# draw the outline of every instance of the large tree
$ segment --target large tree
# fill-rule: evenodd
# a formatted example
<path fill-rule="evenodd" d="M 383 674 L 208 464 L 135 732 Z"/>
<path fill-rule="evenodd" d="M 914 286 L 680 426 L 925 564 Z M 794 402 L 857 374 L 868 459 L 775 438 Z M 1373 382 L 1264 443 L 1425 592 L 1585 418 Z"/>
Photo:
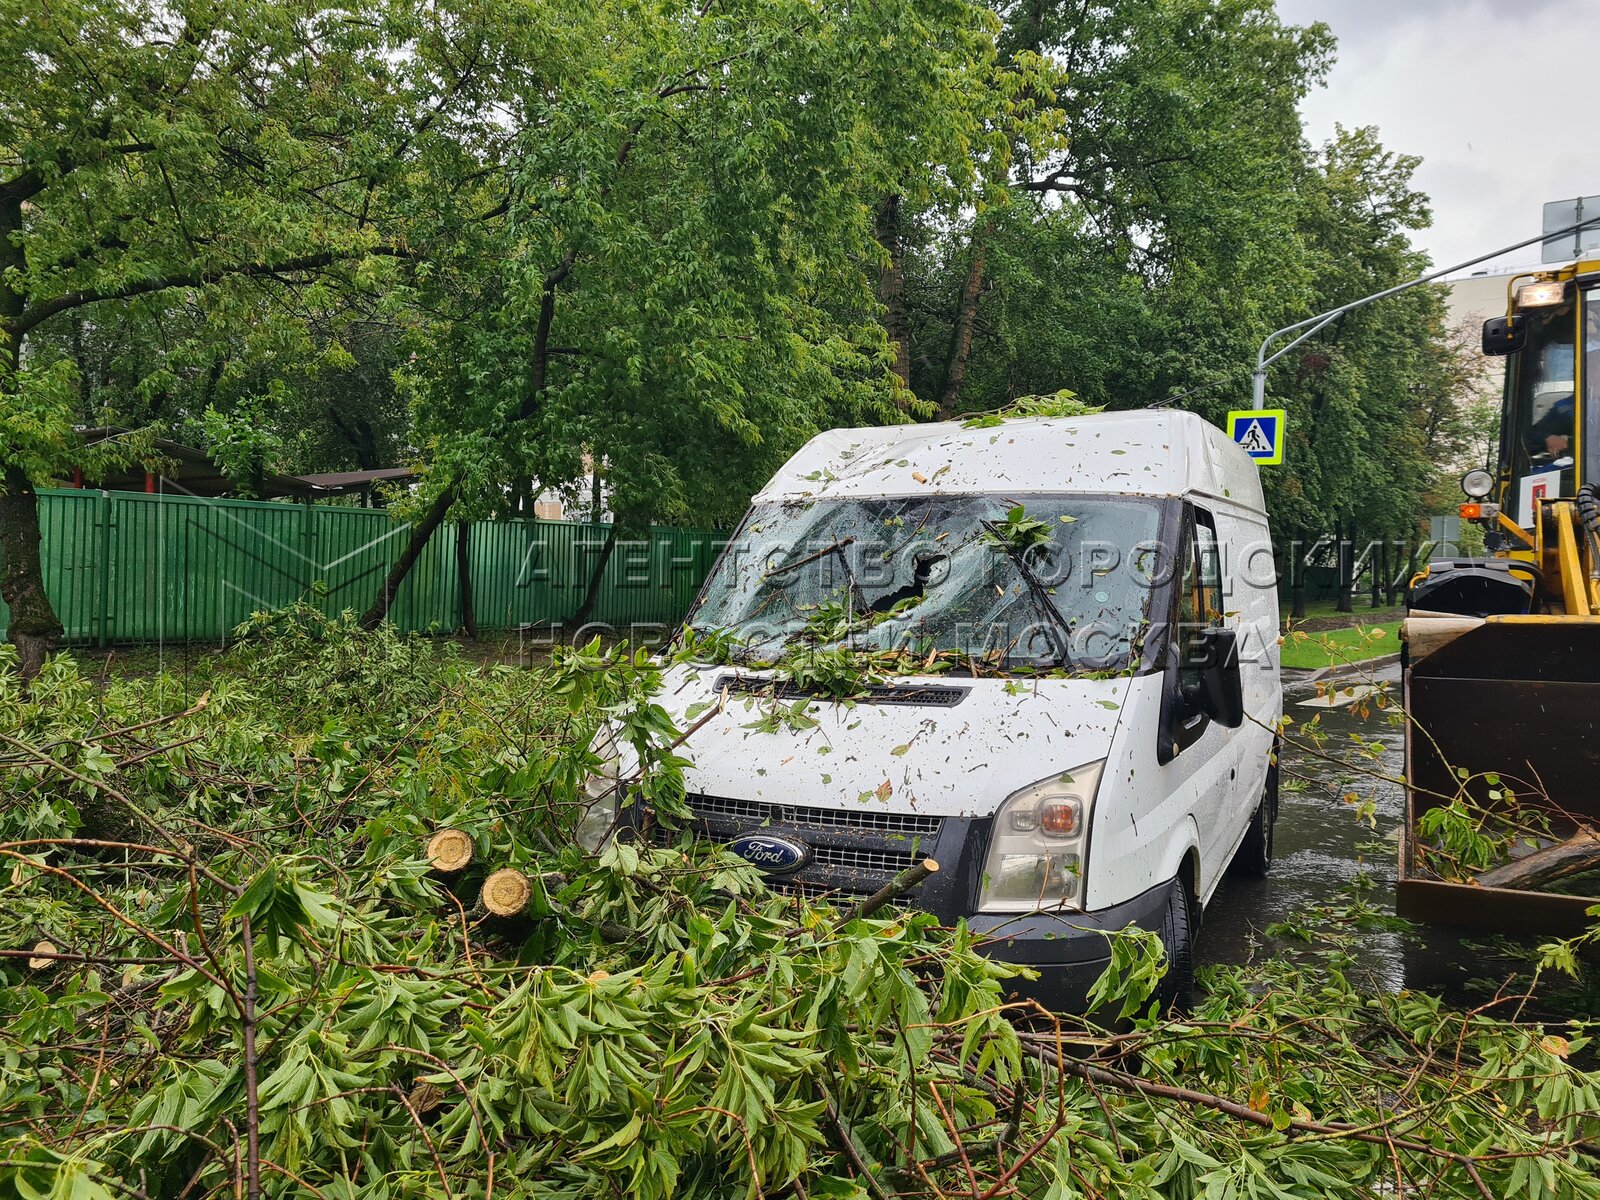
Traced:
<path fill-rule="evenodd" d="M 570 15 L 573 36 L 550 55 L 536 93 L 525 96 L 508 171 L 515 183 L 503 243 L 490 251 L 500 270 L 476 282 L 478 320 L 454 327 L 447 351 L 418 364 L 418 436 L 430 447 L 431 485 L 405 551 L 364 619 L 379 622 L 417 555 L 454 504 L 467 513 L 499 504 L 522 479 L 562 483 L 580 474 L 583 454 L 605 466 L 616 531 L 662 519 L 731 520 L 772 467 L 819 427 L 905 418 L 908 401 L 880 320 L 875 290 L 887 256 L 877 239 L 881 198 L 915 178 L 917 200 L 952 215 L 984 175 L 1003 175 L 1013 147 L 1046 134 L 1034 117 L 1049 80 L 1036 63 L 998 64 L 994 16 L 973 0 L 912 0 L 832 7 L 805 0 L 746 0 L 720 5 L 601 3 Z"/>
<path fill-rule="evenodd" d="M 1118 408 L 1174 402 L 1214 419 L 1249 402 L 1247 376 L 1258 342 L 1272 329 L 1411 278 L 1427 265 L 1409 239 L 1429 221 L 1426 200 L 1413 186 L 1415 159 L 1386 150 L 1371 130 L 1340 131 L 1325 148 L 1305 145 L 1297 105 L 1331 60 L 1327 29 L 1284 26 L 1269 0 L 1110 0 L 1092 4 L 1031 0 L 1004 6 L 1003 54 L 1048 56 L 1069 78 L 1049 104 L 1059 115 L 1066 144 L 1016 155 L 1007 203 L 987 203 L 950 220 L 900 204 L 892 212 L 901 269 L 885 292 L 885 319 L 892 334 L 903 321 L 909 380 L 919 396 L 948 415 L 992 409 L 1020 396 L 1071 388 L 1090 403 Z M 1343 318 L 1285 357 L 1271 376 L 1271 394 L 1290 409 L 1288 463 L 1263 473 L 1285 562 L 1324 535 L 1403 542 L 1449 489 L 1440 486 L 1441 462 L 1454 467 L 1473 431 L 1465 400 L 1472 378 L 1443 323 L 1439 294 L 1425 288 Z"/>
<path fill-rule="evenodd" d="M 485 27 L 478 6 L 322 3 L 315 0 L 65 0 L 47 5 L 10 5 L 0 31 L 0 334 L 0 586 L 25 675 L 34 671 L 62 630 L 42 584 L 35 489 L 80 463 L 73 422 L 82 415 L 77 365 L 56 340 L 29 344 L 37 332 L 121 305 L 142 317 L 138 303 L 177 296 L 202 308 L 201 323 L 223 341 L 276 298 L 278 319 L 316 310 L 332 292 L 381 292 L 404 280 L 416 260 L 462 239 L 462 229 L 496 213 L 467 210 L 482 188 L 456 185 L 493 170 L 503 46 L 516 43 L 528 20 L 507 14 Z"/>
<path fill-rule="evenodd" d="M 1065 136 L 1060 143 L 1019 153 L 1011 178 L 1011 204 L 980 208 L 955 225 L 917 217 L 930 236 L 913 237 L 906 287 L 911 318 L 911 378 L 917 393 L 947 414 L 992 408 L 1016 396 L 1072 388 L 1096 404 L 1143 404 L 1220 378 L 1237 367 L 1264 315 L 1305 294 L 1291 190 L 1305 159 L 1297 105 L 1329 61 L 1331 42 L 1325 29 L 1284 26 L 1269 0 L 1029 0 L 1003 4 L 1005 54 L 1045 54 L 1067 78 L 1050 102 Z"/>
<path fill-rule="evenodd" d="M 1344 578 L 1367 544 L 1411 541 L 1419 518 L 1442 495 L 1441 473 L 1454 466 L 1465 438 L 1466 371 L 1445 324 L 1442 288 L 1418 288 L 1343 316 L 1282 360 L 1269 377 L 1272 394 L 1290 412 L 1290 442 L 1284 465 L 1263 473 L 1278 540 L 1286 558 L 1303 559 L 1308 548 L 1325 539 Z M 1385 149 L 1372 129 L 1340 130 L 1309 162 L 1294 190 L 1312 295 L 1300 316 L 1337 307 L 1416 277 L 1429 265 L 1409 238 L 1431 220 L 1427 199 L 1412 182 L 1419 159 Z M 1345 577 L 1339 601 L 1348 608 L 1352 598 Z M 1303 611 L 1303 589 L 1295 590 L 1296 611 Z"/>

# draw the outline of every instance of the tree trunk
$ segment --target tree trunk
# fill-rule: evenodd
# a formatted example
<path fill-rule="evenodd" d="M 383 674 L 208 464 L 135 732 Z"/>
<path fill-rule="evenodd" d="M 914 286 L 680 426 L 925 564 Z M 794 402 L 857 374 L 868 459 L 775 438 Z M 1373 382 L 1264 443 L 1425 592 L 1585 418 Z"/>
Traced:
<path fill-rule="evenodd" d="M 460 592 L 460 616 L 461 626 L 469 639 L 477 641 L 479 636 L 475 614 L 471 570 L 470 545 L 470 521 L 457 521 L 455 549 L 457 573 Z"/>
<path fill-rule="evenodd" d="M 876 238 L 887 254 L 889 263 L 880 271 L 878 286 L 879 298 L 885 309 L 883 321 L 887 336 L 894 353 L 893 369 L 905 389 L 910 390 L 910 332 L 909 315 L 905 304 L 903 262 L 905 241 L 902 222 L 901 197 L 896 194 L 886 198 L 878 208 L 875 221 Z"/>
<path fill-rule="evenodd" d="M 1383 606 L 1385 584 L 1388 567 L 1388 541 L 1385 539 L 1380 541 L 1370 560 L 1370 567 L 1372 575 L 1370 585 L 1370 607 L 1375 610 Z"/>
<path fill-rule="evenodd" d="M 435 499 L 423 519 L 412 527 L 410 536 L 400 557 L 385 578 L 377 596 L 360 620 L 361 628 L 373 630 L 386 619 L 400 587 L 455 501 L 459 485 L 459 477 L 450 482 Z"/>
<path fill-rule="evenodd" d="M 4 494 L 0 496 L 0 596 L 10 608 L 8 637 L 19 653 L 21 679 L 26 683 L 36 675 L 50 652 L 58 645 L 63 629 L 44 588 L 40 552 L 41 538 L 36 491 L 26 474 L 19 468 L 8 464 L 4 471 Z"/>
<path fill-rule="evenodd" d="M 362 628 L 373 629 L 384 620 L 400 587 L 458 495 L 462 480 L 458 473 L 437 497 L 422 522 L 413 527 L 412 534 L 400 558 L 385 578 L 377 596 L 360 621 Z M 556 289 L 570 272 L 576 258 L 576 250 L 569 250 L 560 264 L 545 277 L 536 329 L 530 388 L 519 407 L 515 421 L 527 420 L 536 412 L 546 386 L 549 358 L 549 339 L 553 321 Z M 504 436 L 503 426 L 489 432 L 494 436 Z"/>
<path fill-rule="evenodd" d="M 1409 536 L 1405 542 L 1400 555 L 1399 569 L 1392 572 L 1389 582 L 1388 601 L 1391 606 L 1397 604 L 1413 572 L 1414 550 Z"/>
<path fill-rule="evenodd" d="M 1306 614 L 1306 567 L 1304 563 L 1305 549 L 1301 539 L 1297 538 L 1292 542 L 1293 552 L 1290 565 L 1292 598 L 1291 617 L 1296 620 L 1303 619 Z"/>
<path fill-rule="evenodd" d="M 605 540 L 592 568 L 583 599 L 571 620 L 574 630 L 580 630 L 588 623 L 596 605 L 600 588 L 607 565 L 617 544 L 619 524 L 613 520 Z"/>
<path fill-rule="evenodd" d="M 1593 829 L 1581 828 L 1574 835 L 1565 841 L 1542 848 L 1477 875 L 1477 883 L 1482 886 L 1522 889 L 1528 889 L 1600 867 L 1600 837 Z"/>
<path fill-rule="evenodd" d="M 944 381 L 938 401 L 939 415 L 945 419 L 953 418 L 958 412 L 966 369 L 969 361 L 976 320 L 978 300 L 982 290 L 985 270 L 984 224 L 980 222 L 974 225 L 970 246 L 969 268 L 960 295 L 953 325 Z"/>
<path fill-rule="evenodd" d="M 0 489 L 0 597 L 10 608 L 8 638 L 18 651 L 21 678 L 25 684 L 35 676 L 49 653 L 58 645 L 63 629 L 46 593 L 42 574 L 37 496 L 32 481 L 17 463 L 1 460 L 3 485 Z M 22 200 L 7 197 L 0 205 L 0 403 L 8 404 L 16 389 L 22 354 L 22 337 L 14 332 L 13 322 L 23 314 L 24 296 L 13 290 L 7 279 L 25 274 L 26 264 L 21 238 L 22 224 Z"/>

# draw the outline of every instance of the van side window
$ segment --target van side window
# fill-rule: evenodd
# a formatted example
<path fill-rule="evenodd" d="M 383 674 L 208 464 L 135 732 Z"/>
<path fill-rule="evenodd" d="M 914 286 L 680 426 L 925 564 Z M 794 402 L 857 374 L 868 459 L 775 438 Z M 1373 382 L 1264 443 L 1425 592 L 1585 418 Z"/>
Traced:
<path fill-rule="evenodd" d="M 1205 627 L 1222 625 L 1223 601 L 1220 574 L 1220 557 L 1213 519 L 1209 513 L 1194 508 L 1188 525 L 1183 562 L 1183 577 L 1179 605 L 1180 679 L 1184 685 L 1197 684 L 1201 672 L 1195 665 L 1194 644 Z"/>
<path fill-rule="evenodd" d="M 1224 603 L 1220 567 L 1220 552 L 1213 518 L 1208 512 L 1195 509 L 1196 547 L 1200 582 L 1203 592 L 1201 623 L 1219 627 L 1223 622 Z"/>

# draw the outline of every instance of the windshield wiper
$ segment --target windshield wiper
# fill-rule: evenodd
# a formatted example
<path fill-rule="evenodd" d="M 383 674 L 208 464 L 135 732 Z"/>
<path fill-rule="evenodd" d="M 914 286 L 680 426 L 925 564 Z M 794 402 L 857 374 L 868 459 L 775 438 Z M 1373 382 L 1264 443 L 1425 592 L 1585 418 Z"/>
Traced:
<path fill-rule="evenodd" d="M 1008 540 L 996 522 L 985 519 L 980 522 L 1011 561 L 1024 581 L 1031 600 L 1037 612 L 1050 622 L 1052 639 L 1056 646 L 1059 667 L 1070 669 L 1074 665 L 1068 647 L 1074 632 L 1069 621 L 1056 607 L 1047 589 L 1032 570 L 1021 551 Z"/>

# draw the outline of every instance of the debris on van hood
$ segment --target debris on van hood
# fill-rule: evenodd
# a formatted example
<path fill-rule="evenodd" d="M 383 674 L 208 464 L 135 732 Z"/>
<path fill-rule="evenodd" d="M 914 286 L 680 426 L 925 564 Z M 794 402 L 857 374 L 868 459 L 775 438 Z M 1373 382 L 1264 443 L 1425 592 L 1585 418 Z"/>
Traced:
<path fill-rule="evenodd" d="M 1038 781 L 1041 761 L 1087 762 L 1105 756 L 1135 678 L 1018 680 L 1015 687 L 947 676 L 898 677 L 878 683 L 851 702 L 808 694 L 772 672 L 681 663 L 665 674 L 659 697 L 678 725 L 700 720 L 686 777 L 690 792 L 755 801 L 793 801 L 798 795 L 846 806 L 881 803 L 892 796 L 895 807 L 938 816 L 987 815 L 1010 793 Z"/>

